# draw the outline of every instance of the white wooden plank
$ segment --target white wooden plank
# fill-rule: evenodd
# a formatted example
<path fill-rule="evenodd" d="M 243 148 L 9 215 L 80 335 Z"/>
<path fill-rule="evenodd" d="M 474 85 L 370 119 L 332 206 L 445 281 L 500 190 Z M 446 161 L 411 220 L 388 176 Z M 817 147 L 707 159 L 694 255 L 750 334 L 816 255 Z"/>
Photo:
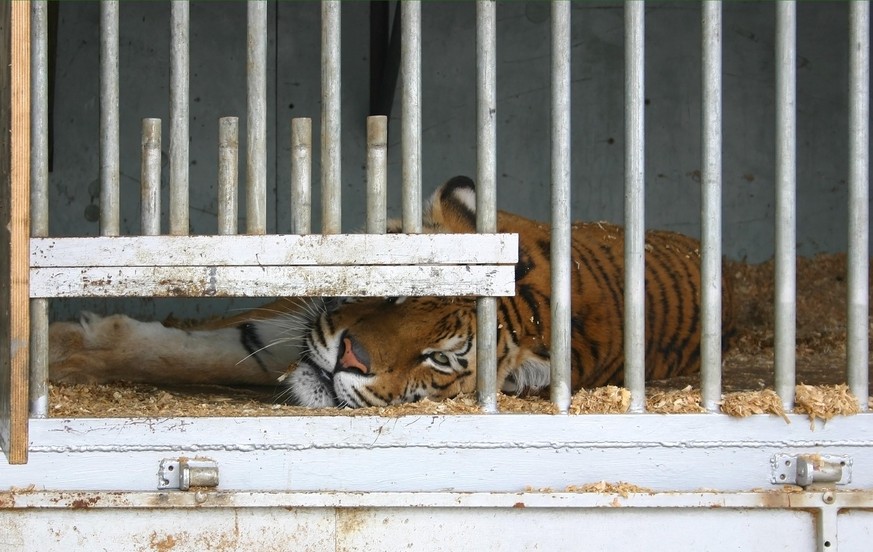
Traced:
<path fill-rule="evenodd" d="M 518 248 L 517 234 L 391 234 L 385 235 L 348 234 L 332 235 L 139 236 L 70 238 L 31 238 L 31 267 L 146 266 L 203 266 L 333 265 L 489 264 L 512 264 L 517 262 Z"/>
<path fill-rule="evenodd" d="M 601 481 L 625 481 L 657 491 L 780 489 L 770 483 L 772 458 L 779 453 L 842 454 L 852 458 L 852 482 L 837 489 L 873 489 L 873 415 L 865 414 L 816 424 L 814 431 L 804 416 L 790 415 L 791 425 L 776 417 L 760 416 L 738 420 L 719 415 L 623 415 L 619 416 L 477 415 L 464 416 L 211 418 L 31 420 L 30 460 L 27 466 L 0 465 L 0 487 L 36 485 L 36 489 L 81 490 L 156 491 L 158 466 L 162 459 L 201 456 L 216 460 L 220 471 L 219 490 L 369 492 L 523 492 L 526 488 L 556 490 Z"/>
<path fill-rule="evenodd" d="M 480 415 L 410 415 L 398 417 L 352 416 L 357 411 L 337 409 L 337 416 L 220 417 L 31 419 L 31 450 L 76 451 L 113 449 L 119 451 L 172 449 L 182 447 L 203 450 L 220 450 L 230 443 L 251 450 L 258 448 L 273 450 L 297 448 L 347 448 L 446 447 L 491 449 L 508 448 L 552 449 L 561 447 L 592 448 L 664 447 L 674 449 L 709 448 L 724 446 L 747 448 L 789 446 L 873 447 L 873 413 L 835 418 L 825 423 L 819 419 L 812 428 L 806 415 L 788 414 L 789 424 L 780 417 L 763 415 L 740 419 L 724 415 L 688 414 L 669 416 L 654 414 L 594 415 L 540 415 L 518 414 Z"/>
<path fill-rule="evenodd" d="M 513 265 L 475 265 L 469 266 L 434 265 L 426 266 L 175 266 L 52 268 L 31 268 L 30 294 L 32 298 L 67 297 L 226 297 L 325 296 L 463 296 L 467 295 L 506 296 L 514 294 L 515 274 Z"/>

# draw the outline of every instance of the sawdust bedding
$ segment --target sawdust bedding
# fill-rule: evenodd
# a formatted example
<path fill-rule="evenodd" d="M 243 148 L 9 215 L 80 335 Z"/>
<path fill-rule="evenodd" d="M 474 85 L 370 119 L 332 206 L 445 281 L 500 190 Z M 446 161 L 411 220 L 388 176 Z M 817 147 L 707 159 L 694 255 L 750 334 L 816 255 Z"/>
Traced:
<path fill-rule="evenodd" d="M 474 414 L 480 411 L 473 396 L 464 396 L 441 402 L 428 401 L 391 407 L 355 409 L 310 409 L 275 403 L 282 389 L 245 389 L 205 386 L 178 388 L 159 388 L 147 385 L 118 383 L 110 385 L 51 385 L 50 390 L 50 417 L 107 417 L 365 415 L 394 416 L 430 414 Z M 797 367 L 796 412 L 823 419 L 858 412 L 856 403 L 845 384 L 846 320 L 846 255 L 837 254 L 797 259 Z M 724 267 L 734 283 L 734 306 L 738 337 L 736 344 L 724 357 L 722 411 L 735 417 L 767 413 L 785 417 L 781 402 L 773 390 L 773 261 L 757 265 L 730 263 Z M 647 408 L 650 412 L 669 413 L 701 412 L 698 377 L 686 377 L 651 383 L 647 388 Z M 570 408 L 570 414 L 627 412 L 630 400 L 629 392 L 622 388 L 609 386 L 575 393 Z M 499 395 L 498 402 L 499 411 L 521 413 L 554 413 L 554 408 L 548 400 Z"/>

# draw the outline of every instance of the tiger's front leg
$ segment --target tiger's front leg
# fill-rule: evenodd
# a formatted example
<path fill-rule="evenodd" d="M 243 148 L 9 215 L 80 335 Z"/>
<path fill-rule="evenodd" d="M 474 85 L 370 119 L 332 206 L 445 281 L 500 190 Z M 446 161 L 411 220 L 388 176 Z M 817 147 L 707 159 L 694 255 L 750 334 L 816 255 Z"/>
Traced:
<path fill-rule="evenodd" d="M 124 315 L 101 316 L 91 313 L 83 313 L 78 322 L 59 322 L 51 324 L 49 330 L 49 376 L 52 381 L 63 383 L 103 383 L 117 381 L 160 384 L 275 385 L 280 377 L 300 356 L 300 337 L 311 307 L 298 311 L 263 309 L 189 330 L 169 327 L 157 322 L 142 322 Z"/>

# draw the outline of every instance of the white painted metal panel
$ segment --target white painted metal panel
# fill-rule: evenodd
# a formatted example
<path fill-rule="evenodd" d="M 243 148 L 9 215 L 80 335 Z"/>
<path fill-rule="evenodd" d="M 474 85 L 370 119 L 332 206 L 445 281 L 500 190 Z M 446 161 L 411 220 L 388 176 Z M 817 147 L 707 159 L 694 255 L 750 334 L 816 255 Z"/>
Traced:
<path fill-rule="evenodd" d="M 812 514 L 804 512 L 730 511 L 645 512 L 624 510 L 608 511 L 493 509 L 472 511 L 464 509 L 341 509 L 259 508 L 238 510 L 198 509 L 175 510 L 171 512 L 108 510 L 29 511 L 22 515 L 5 515 L 5 543 L 9 550 L 42 552 L 109 549 L 114 551 L 171 550 L 178 552 L 212 550 L 272 551 L 277 550 L 324 550 L 372 552 L 406 550 L 446 551 L 469 550 L 508 551 L 655 550 L 665 543 L 681 543 L 680 550 L 757 550 L 763 535 L 767 535 L 767 550 L 798 552 L 814 549 Z M 730 539 L 714 541 L 712 535 L 731 535 Z"/>
<path fill-rule="evenodd" d="M 838 518 L 838 522 L 839 548 L 840 552 L 869 552 L 873 539 L 873 511 L 856 509 L 841 512 Z"/>
<path fill-rule="evenodd" d="M 141 236 L 74 238 L 31 238 L 31 267 L 143 266 L 329 265 L 494 264 L 515 264 L 518 256 L 518 234 L 467 235 L 463 234 L 434 234 L 418 235 L 396 234 L 382 235 L 351 234 L 347 235 L 181 236 Z"/>
<path fill-rule="evenodd" d="M 499 493 L 312 493 L 194 492 L 136 493 L 42 492 L 30 490 L 0 493 L 0 519 L 3 543 L 14 550 L 60 550 L 70 546 L 93 549 L 105 546 L 114 550 L 166 549 L 181 550 L 222 549 L 271 550 L 275 549 L 352 550 L 440 550 L 475 549 L 500 550 L 652 550 L 666 547 L 713 550 L 752 550 L 766 542 L 766 550 L 836 550 L 835 533 L 826 541 L 815 534 L 816 518 L 840 516 L 840 544 L 844 550 L 864 550 L 870 536 L 862 526 L 872 499 L 871 493 L 835 493 L 833 502 L 822 502 L 823 492 L 669 493 Z"/>
<path fill-rule="evenodd" d="M 182 509 L 173 511 L 143 510 L 133 513 L 123 510 L 86 511 L 79 509 L 45 511 L 41 510 L 0 514 L 3 529 L 0 533 L 0 550 L 22 552 L 36 551 L 45 552 L 79 550 L 125 552 L 157 551 L 190 552 L 243 550 L 248 552 L 282 550 L 335 550 L 335 516 L 332 511 L 271 508 L 249 508 L 229 510 Z"/>

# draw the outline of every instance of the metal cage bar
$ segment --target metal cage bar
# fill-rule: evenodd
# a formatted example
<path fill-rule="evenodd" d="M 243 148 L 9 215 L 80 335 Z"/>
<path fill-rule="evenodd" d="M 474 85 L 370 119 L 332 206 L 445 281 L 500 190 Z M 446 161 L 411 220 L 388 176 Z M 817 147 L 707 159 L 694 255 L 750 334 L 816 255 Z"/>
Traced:
<path fill-rule="evenodd" d="M 794 1 L 776 2 L 776 218 L 775 239 L 776 243 L 775 264 L 775 388 L 786 409 L 793 408 L 795 392 L 796 290 L 796 7 Z"/>
<path fill-rule="evenodd" d="M 702 83 L 702 150 L 703 156 L 701 185 L 702 189 L 701 238 L 701 293 L 702 315 L 701 355 L 701 404 L 709 412 L 718 411 L 721 399 L 721 303 L 722 291 L 721 256 L 722 132 L 722 66 L 721 1 L 708 1 L 703 4 L 702 28 L 703 50 Z"/>
<path fill-rule="evenodd" d="M 367 233 L 382 234 L 387 231 L 387 149 L 388 127 L 387 117 L 383 115 L 367 117 L 367 160 L 366 229 Z"/>
<path fill-rule="evenodd" d="M 267 3 L 262 1 L 248 1 L 247 36 L 247 129 L 246 227 L 249 234 L 266 234 L 266 170 L 267 158 L 266 149 L 267 93 L 266 77 L 267 57 Z"/>
<path fill-rule="evenodd" d="M 631 393 L 630 412 L 641 412 L 645 410 L 645 278 L 644 167 L 645 163 L 644 152 L 645 145 L 644 128 L 644 3 L 632 0 L 625 2 L 625 218 L 624 340 L 625 360 L 625 386 Z"/>
<path fill-rule="evenodd" d="M 48 109 L 47 38 L 48 31 L 47 14 L 47 3 L 43 0 L 32 2 L 31 11 L 31 215 L 31 237 L 47 237 L 49 232 L 48 161 Z M 34 298 L 30 303 L 30 413 L 32 417 L 42 418 L 48 416 L 48 300 Z"/>
<path fill-rule="evenodd" d="M 868 410 L 868 396 L 869 328 L 868 323 L 869 301 L 869 78 L 869 2 L 852 2 L 850 6 L 849 65 L 849 211 L 847 327 L 847 373 L 848 384 L 862 411 Z"/>
<path fill-rule="evenodd" d="M 141 235 L 159 235 L 161 218 L 160 192 L 161 182 L 161 119 L 147 118 L 142 120 L 141 167 Z"/>
<path fill-rule="evenodd" d="M 477 190 L 476 198 L 477 228 L 478 233 L 495 233 L 497 228 L 496 201 L 496 110 L 497 106 L 496 87 L 496 2 L 492 0 L 479 0 L 476 7 L 477 40 L 476 44 L 477 86 Z M 477 300 L 477 386 L 480 408 L 485 412 L 492 413 L 497 411 L 497 374 L 496 351 L 497 332 L 496 309 L 497 300 L 492 297 L 482 297 Z"/>
<path fill-rule="evenodd" d="M 238 164 L 239 142 L 238 117 L 224 117 L 219 120 L 218 173 L 218 234 L 223 235 L 231 235 L 238 233 Z"/>
<path fill-rule="evenodd" d="M 322 82 L 321 143 L 322 230 L 326 234 L 335 234 L 341 232 L 341 104 L 341 75 L 340 71 L 341 45 L 341 3 L 337 0 L 327 0 L 321 3 L 322 25 L 321 76 Z"/>
<path fill-rule="evenodd" d="M 170 20 L 171 35 L 170 76 L 169 183 L 170 196 L 169 209 L 169 232 L 173 235 L 185 235 L 189 233 L 189 86 L 190 80 L 189 65 L 189 4 L 187 0 L 174 0 L 171 5 Z"/>
<path fill-rule="evenodd" d="M 120 171 L 119 134 L 119 1 L 109 0 L 100 4 L 100 135 L 99 139 L 100 155 L 100 233 L 106 237 L 120 234 L 120 218 L 119 195 Z"/>
<path fill-rule="evenodd" d="M 401 13 L 401 58 L 402 80 L 402 209 L 403 231 L 409 233 L 421 232 L 421 210 L 422 206 L 421 191 L 421 3 L 417 0 L 402 2 Z"/>
<path fill-rule="evenodd" d="M 551 24 L 552 36 L 551 155 L 551 298 L 550 389 L 551 399 L 561 413 L 569 411 L 571 396 L 571 266 L 571 215 L 570 210 L 571 176 L 571 127 L 570 122 L 571 88 L 571 4 L 568 0 L 557 0 L 552 3 Z"/>
<path fill-rule="evenodd" d="M 311 118 L 294 118 L 291 122 L 291 147 L 292 155 L 291 174 L 292 218 L 292 232 L 301 235 L 311 233 L 311 147 L 312 141 Z"/>

